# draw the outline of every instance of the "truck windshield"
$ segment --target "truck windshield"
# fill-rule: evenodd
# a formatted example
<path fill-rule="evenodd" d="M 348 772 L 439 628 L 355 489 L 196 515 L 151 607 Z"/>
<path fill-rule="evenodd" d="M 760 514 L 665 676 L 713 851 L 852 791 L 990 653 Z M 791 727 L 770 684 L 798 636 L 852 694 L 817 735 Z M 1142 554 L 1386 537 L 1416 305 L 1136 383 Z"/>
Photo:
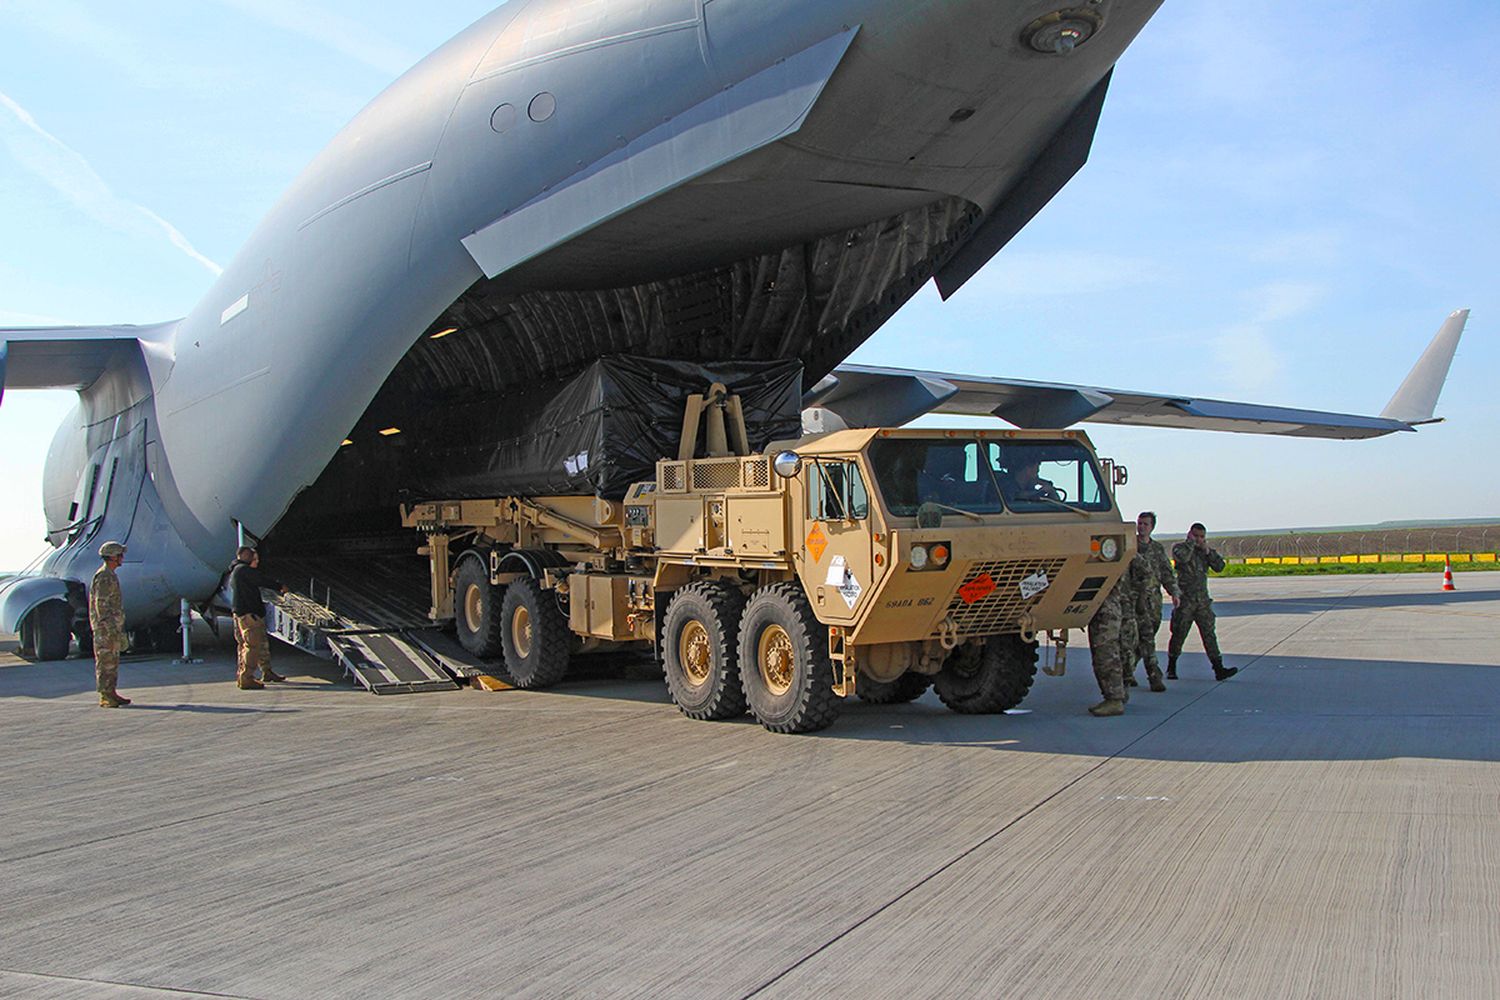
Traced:
<path fill-rule="evenodd" d="M 1113 506 L 1091 455 L 1081 444 L 1069 441 L 932 440 L 916 438 L 885 438 L 871 443 L 870 456 L 873 473 L 892 516 L 915 516 L 922 503 L 936 503 L 977 514 L 997 514 L 1007 508 L 1019 513 L 1054 512 L 1066 506 L 1087 511 L 1108 511 Z"/>
<path fill-rule="evenodd" d="M 1083 446 L 1074 441 L 991 441 L 983 442 L 1009 508 L 1019 513 L 1056 511 L 1061 503 L 1083 511 L 1102 512 L 1111 509 L 1112 499 L 1104 486 L 1093 458 Z"/>

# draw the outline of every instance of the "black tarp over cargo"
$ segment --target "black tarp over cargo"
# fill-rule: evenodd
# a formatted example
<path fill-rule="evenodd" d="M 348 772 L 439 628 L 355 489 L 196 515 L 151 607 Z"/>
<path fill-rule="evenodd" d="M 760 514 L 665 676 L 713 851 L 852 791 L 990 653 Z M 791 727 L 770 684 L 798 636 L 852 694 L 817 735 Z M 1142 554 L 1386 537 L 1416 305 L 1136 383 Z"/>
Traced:
<path fill-rule="evenodd" d="M 681 361 L 616 356 L 599 359 L 574 378 L 448 405 L 417 417 L 413 428 L 423 444 L 420 453 L 408 455 L 410 491 L 414 499 L 460 499 L 514 495 L 595 495 L 618 500 L 632 483 L 653 478 L 658 460 L 677 456 L 686 402 L 691 395 L 705 393 L 716 381 L 741 398 L 751 449 L 762 450 L 772 441 L 799 437 L 802 393 L 800 362 L 736 362 L 708 365 Z"/>

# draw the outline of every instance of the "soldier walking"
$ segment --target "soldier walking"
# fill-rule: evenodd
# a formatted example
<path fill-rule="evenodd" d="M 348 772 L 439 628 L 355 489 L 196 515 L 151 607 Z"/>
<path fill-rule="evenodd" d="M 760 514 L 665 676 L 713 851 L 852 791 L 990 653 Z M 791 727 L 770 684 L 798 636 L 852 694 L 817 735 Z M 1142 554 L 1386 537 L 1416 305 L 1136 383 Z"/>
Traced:
<path fill-rule="evenodd" d="M 89 592 L 89 616 L 96 667 L 96 681 L 100 707 L 115 708 L 130 705 L 132 701 L 116 691 L 120 659 L 126 640 L 122 593 L 117 573 L 126 553 L 126 546 L 112 541 L 102 545 L 99 551 L 103 564 L 93 578 Z"/>
<path fill-rule="evenodd" d="M 1137 606 L 1140 594 L 1145 587 L 1144 567 L 1137 565 L 1138 559 L 1132 559 L 1116 586 L 1120 605 L 1119 628 L 1120 668 L 1123 685 L 1128 688 L 1140 686 L 1134 675 L 1135 664 L 1138 658 L 1138 641 Z"/>
<path fill-rule="evenodd" d="M 245 546 L 238 549 L 236 560 L 230 571 L 229 584 L 237 647 L 237 686 L 243 690 L 261 690 L 266 682 L 282 682 L 286 679 L 272 670 L 265 622 L 266 608 L 260 589 L 265 588 L 287 593 L 286 587 L 259 569 L 259 554 L 253 547 Z M 258 668 L 262 679 L 255 677 Z"/>
<path fill-rule="evenodd" d="M 1102 603 L 1089 623 L 1087 631 L 1093 668 L 1103 699 L 1100 703 L 1090 707 L 1088 711 L 1097 718 L 1123 715 L 1128 695 L 1124 681 L 1121 657 L 1122 644 L 1120 631 L 1124 601 L 1123 579 L 1111 591 Z"/>
<path fill-rule="evenodd" d="M 1156 648 L 1156 637 L 1161 623 L 1163 606 L 1162 593 L 1164 588 L 1170 596 L 1175 610 L 1179 599 L 1179 589 L 1175 572 L 1164 546 L 1151 536 L 1158 521 L 1155 512 L 1145 511 L 1139 515 L 1136 522 L 1138 550 L 1131 567 L 1132 577 L 1139 571 L 1140 581 L 1136 598 L 1136 647 L 1127 667 L 1127 680 L 1133 680 L 1135 658 L 1144 659 L 1148 679 L 1152 692 L 1165 691 Z"/>
<path fill-rule="evenodd" d="M 1175 544 L 1172 551 L 1179 591 L 1178 600 L 1171 619 L 1167 679 L 1177 679 L 1176 664 L 1190 629 L 1195 623 L 1213 668 L 1215 679 L 1221 682 L 1235 675 L 1239 668 L 1225 668 L 1216 635 L 1216 619 L 1208 589 L 1207 575 L 1210 569 L 1218 573 L 1226 567 L 1223 558 L 1207 545 L 1205 525 L 1194 523 L 1185 540 Z"/>

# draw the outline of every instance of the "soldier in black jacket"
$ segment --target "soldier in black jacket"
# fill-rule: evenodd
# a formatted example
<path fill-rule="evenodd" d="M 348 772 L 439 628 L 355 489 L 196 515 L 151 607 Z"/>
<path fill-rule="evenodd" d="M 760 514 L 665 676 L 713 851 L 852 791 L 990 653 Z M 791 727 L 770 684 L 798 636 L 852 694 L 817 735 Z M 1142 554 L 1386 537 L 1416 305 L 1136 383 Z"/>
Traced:
<path fill-rule="evenodd" d="M 264 683 L 256 678 L 256 669 L 260 670 L 264 682 L 280 682 L 286 679 L 270 668 L 270 653 L 265 622 L 266 608 L 261 593 L 262 587 L 287 593 L 287 588 L 274 578 L 259 569 L 259 555 L 253 547 L 245 546 L 240 548 L 229 575 L 229 587 L 238 653 L 237 686 L 244 690 L 263 689 Z"/>

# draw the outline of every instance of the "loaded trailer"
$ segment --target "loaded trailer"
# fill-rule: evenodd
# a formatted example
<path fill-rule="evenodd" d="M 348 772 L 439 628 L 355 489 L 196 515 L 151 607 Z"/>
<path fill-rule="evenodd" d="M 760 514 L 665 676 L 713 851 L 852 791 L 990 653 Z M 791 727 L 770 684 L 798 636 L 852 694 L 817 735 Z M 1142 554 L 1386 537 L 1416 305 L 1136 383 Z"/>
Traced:
<path fill-rule="evenodd" d="M 687 398 L 678 455 L 659 459 L 654 475 L 628 485 L 620 499 L 571 495 L 519 495 L 427 501 L 402 506 L 402 524 L 422 533 L 431 572 L 431 620 L 452 623 L 462 644 L 477 657 L 503 659 L 510 681 L 524 689 L 544 688 L 564 679 L 575 654 L 634 645 L 656 652 L 674 703 L 690 718 L 720 721 L 750 712 L 769 730 L 787 733 L 815 731 L 833 723 L 846 696 L 885 702 L 910 701 L 932 686 L 945 705 L 960 713 L 999 713 L 1020 704 L 1034 680 L 1041 633 L 1084 627 L 1134 555 L 1134 532 L 1122 520 L 1112 492 L 1126 471 L 1098 458 L 1085 434 L 1074 431 L 846 429 L 751 448 L 740 399 L 721 384 Z"/>

